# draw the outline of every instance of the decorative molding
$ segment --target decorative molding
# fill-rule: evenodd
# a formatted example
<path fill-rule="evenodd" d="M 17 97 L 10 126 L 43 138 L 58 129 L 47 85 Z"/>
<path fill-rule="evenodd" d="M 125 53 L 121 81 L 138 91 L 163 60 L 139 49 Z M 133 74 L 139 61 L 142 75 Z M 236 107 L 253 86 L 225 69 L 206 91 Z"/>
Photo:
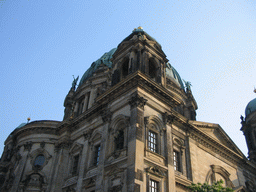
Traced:
<path fill-rule="evenodd" d="M 167 176 L 167 172 L 161 168 L 157 166 L 151 166 L 145 169 L 145 171 L 149 173 L 157 176 L 162 178 Z"/>
<path fill-rule="evenodd" d="M 33 145 L 31 141 L 30 142 L 26 142 L 24 145 L 24 151 L 30 151 L 32 147 L 32 145 Z"/>
<path fill-rule="evenodd" d="M 130 104 L 132 108 L 137 107 L 142 108 L 140 109 L 144 109 L 144 107 L 146 104 L 147 100 L 140 96 L 138 95 L 140 94 L 137 93 L 133 94 L 129 101 L 129 105 Z"/>
<path fill-rule="evenodd" d="M 108 124 L 111 120 L 112 116 L 112 112 L 108 109 L 103 109 L 101 113 L 101 116 L 104 123 L 108 122 Z"/>

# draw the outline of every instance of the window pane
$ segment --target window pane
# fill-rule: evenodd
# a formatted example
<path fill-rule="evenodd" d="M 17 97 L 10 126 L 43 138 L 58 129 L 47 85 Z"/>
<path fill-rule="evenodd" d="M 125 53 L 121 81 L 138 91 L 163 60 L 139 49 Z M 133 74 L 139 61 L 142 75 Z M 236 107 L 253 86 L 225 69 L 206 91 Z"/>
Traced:
<path fill-rule="evenodd" d="M 149 131 L 148 144 L 149 150 L 154 151 L 152 152 L 157 152 L 157 134 L 151 131 Z"/>
<path fill-rule="evenodd" d="M 72 175 L 76 175 L 77 174 L 79 159 L 79 155 L 75 155 L 77 156 L 74 156 L 73 162 Z"/>
<path fill-rule="evenodd" d="M 95 148 L 95 152 L 94 161 L 94 165 L 97 166 L 99 162 L 100 149 L 100 145 L 97 145 Z"/>
<path fill-rule="evenodd" d="M 34 162 L 34 166 L 42 166 L 44 164 L 45 160 L 45 159 L 44 155 L 38 155 L 35 160 Z"/>
<path fill-rule="evenodd" d="M 180 161 L 179 152 L 175 151 L 173 153 L 174 167 L 175 170 L 180 171 Z"/>
<path fill-rule="evenodd" d="M 149 185 L 149 192 L 158 192 L 159 190 L 159 182 L 152 180 L 150 180 Z"/>

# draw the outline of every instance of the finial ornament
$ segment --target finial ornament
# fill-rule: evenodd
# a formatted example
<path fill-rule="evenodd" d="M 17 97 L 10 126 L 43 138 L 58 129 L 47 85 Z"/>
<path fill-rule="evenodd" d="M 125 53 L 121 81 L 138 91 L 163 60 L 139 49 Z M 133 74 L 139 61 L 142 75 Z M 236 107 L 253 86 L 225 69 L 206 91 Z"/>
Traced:
<path fill-rule="evenodd" d="M 31 119 L 29 116 L 27 119 L 27 122 L 28 124 Z"/>
<path fill-rule="evenodd" d="M 256 88 L 254 86 L 254 91 L 252 92 L 256 93 Z"/>
<path fill-rule="evenodd" d="M 139 29 L 143 29 L 140 25 L 138 28 Z"/>

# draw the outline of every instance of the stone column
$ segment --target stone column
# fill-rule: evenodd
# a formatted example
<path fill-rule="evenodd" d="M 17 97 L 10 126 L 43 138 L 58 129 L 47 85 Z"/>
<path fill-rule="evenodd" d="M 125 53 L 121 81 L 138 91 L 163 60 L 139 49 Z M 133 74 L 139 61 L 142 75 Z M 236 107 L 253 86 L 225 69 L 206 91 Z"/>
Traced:
<path fill-rule="evenodd" d="M 88 109 L 91 108 L 91 107 L 93 104 L 96 97 L 96 94 L 97 90 L 95 86 L 93 86 L 91 90 L 91 91 L 90 95 L 91 93 L 88 106 Z"/>
<path fill-rule="evenodd" d="M 62 185 L 63 187 L 65 177 L 67 177 L 68 173 L 68 166 L 69 151 L 68 151 L 70 144 L 69 142 L 64 142 L 60 144 L 59 143 L 57 147 L 56 145 L 57 155 L 54 167 L 55 167 L 54 171 L 54 175 L 52 177 L 53 182 L 52 180 L 53 186 L 52 184 L 51 192 L 62 192 Z"/>
<path fill-rule="evenodd" d="M 88 101 L 89 103 L 88 98 L 89 97 L 88 92 L 85 96 L 84 101 L 84 105 L 82 111 L 83 113 L 86 109 L 87 110 L 88 103 Z"/>
<path fill-rule="evenodd" d="M 104 189 L 103 183 L 104 177 L 104 165 L 106 149 L 107 145 L 108 135 L 109 125 L 111 120 L 112 114 L 109 109 L 105 109 L 104 111 L 103 109 L 102 115 L 101 113 L 102 119 L 104 124 L 103 127 L 100 149 L 100 153 L 98 167 L 97 172 L 98 172 L 96 180 L 96 187 L 95 191 L 98 192 L 102 192 Z"/>
<path fill-rule="evenodd" d="M 185 148 L 186 146 L 185 155 L 186 163 L 187 177 L 189 180 L 193 181 L 192 169 L 191 164 L 190 148 L 190 134 L 187 130 L 185 141 Z"/>
<path fill-rule="evenodd" d="M 135 58 L 135 49 L 132 49 L 130 54 L 129 57 L 129 74 L 134 72 L 135 70 L 135 63 L 134 60 L 135 62 L 134 56 Z"/>
<path fill-rule="evenodd" d="M 49 192 L 51 189 L 53 184 L 52 180 L 53 182 L 53 177 L 55 169 L 55 165 L 58 163 L 56 162 L 57 158 L 58 151 L 55 147 L 54 152 L 54 156 L 53 154 L 51 169 L 49 178 L 47 188 L 47 190 L 45 191 Z"/>
<path fill-rule="evenodd" d="M 167 187 L 169 192 L 176 191 L 175 176 L 175 172 L 173 164 L 173 145 L 172 129 L 171 125 L 173 121 L 173 117 L 171 116 L 166 113 L 164 114 L 163 115 L 164 123 L 166 127 L 166 141 L 167 157 L 166 164 L 167 162 L 168 172 L 168 176 L 167 181 L 168 179 L 168 185 Z M 167 126 L 168 125 L 170 126 Z"/>
<path fill-rule="evenodd" d="M 27 161 L 28 159 L 29 153 L 32 147 L 32 142 L 26 142 L 28 143 L 24 144 L 24 152 L 22 156 L 22 159 L 20 161 L 17 173 L 16 172 L 15 178 L 13 182 L 13 183 L 12 187 L 10 191 L 12 192 L 16 192 L 17 191 L 22 178 L 23 177 L 25 173 L 24 173 L 26 166 Z"/>
<path fill-rule="evenodd" d="M 141 50 L 139 50 L 141 49 L 137 50 L 137 59 L 136 70 L 141 70 Z"/>
<path fill-rule="evenodd" d="M 88 152 L 88 141 L 91 135 L 91 131 L 89 131 L 84 134 L 85 141 L 84 143 L 82 152 L 81 157 L 79 169 L 79 171 L 77 185 L 76 191 L 79 192 L 81 192 L 82 191 L 82 187 L 84 175 L 84 172 L 86 163 L 86 159 Z"/>
<path fill-rule="evenodd" d="M 137 92 L 132 95 L 132 96 L 129 102 L 129 103 L 131 107 L 130 129 L 128 131 L 128 152 L 127 179 L 127 191 L 132 192 L 137 192 L 141 191 L 142 186 L 135 180 L 138 180 L 143 181 L 144 163 L 144 147 L 145 149 L 144 142 L 145 138 L 144 137 L 144 104 L 145 106 L 147 100 L 140 96 L 139 96 Z"/>

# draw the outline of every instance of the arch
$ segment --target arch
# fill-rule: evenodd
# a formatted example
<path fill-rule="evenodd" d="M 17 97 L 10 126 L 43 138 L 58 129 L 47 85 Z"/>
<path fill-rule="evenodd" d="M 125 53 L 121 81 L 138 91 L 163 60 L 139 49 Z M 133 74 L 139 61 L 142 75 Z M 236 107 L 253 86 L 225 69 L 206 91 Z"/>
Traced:
<path fill-rule="evenodd" d="M 120 114 L 116 116 L 112 121 L 110 125 L 110 132 L 115 132 L 119 129 L 125 128 L 122 126 L 118 126 L 121 124 L 122 124 L 126 127 L 129 127 L 129 117 L 126 116 L 122 114 Z"/>
<path fill-rule="evenodd" d="M 160 155 L 164 156 L 165 147 L 164 144 L 164 137 L 163 132 L 165 129 L 164 125 L 162 121 L 158 116 L 154 115 L 147 117 L 145 117 L 145 126 L 146 130 L 145 132 L 146 150 L 150 152 L 156 153 Z"/>
<path fill-rule="evenodd" d="M 163 122 L 158 116 L 154 115 L 148 117 L 146 117 L 147 119 L 148 120 L 147 125 L 154 124 L 155 124 L 157 129 L 158 129 L 159 132 L 162 132 L 164 130 L 164 126 Z"/>
<path fill-rule="evenodd" d="M 150 78 L 156 81 L 157 77 L 157 63 L 155 59 L 154 58 L 150 58 L 148 64 L 148 71 Z"/>
<path fill-rule="evenodd" d="M 219 181 L 216 178 L 220 176 L 221 177 L 226 180 L 224 182 L 227 187 L 232 187 L 230 188 L 234 187 L 234 186 L 232 182 L 229 177 L 230 177 L 230 173 L 225 169 L 221 166 L 217 165 L 213 165 L 209 166 L 212 168 L 208 171 L 206 178 L 206 182 L 211 184 L 211 183 Z"/>
<path fill-rule="evenodd" d="M 109 128 L 109 140 L 107 150 L 107 159 L 110 161 L 117 158 L 121 156 L 126 156 L 127 153 L 126 152 L 128 144 L 128 132 L 127 132 L 129 125 L 129 117 L 128 117 L 121 114 L 119 115 L 117 115 L 112 121 Z"/>
<path fill-rule="evenodd" d="M 173 145 L 175 145 L 179 147 L 182 147 L 183 146 L 183 142 L 181 140 L 174 136 L 173 139 Z"/>

